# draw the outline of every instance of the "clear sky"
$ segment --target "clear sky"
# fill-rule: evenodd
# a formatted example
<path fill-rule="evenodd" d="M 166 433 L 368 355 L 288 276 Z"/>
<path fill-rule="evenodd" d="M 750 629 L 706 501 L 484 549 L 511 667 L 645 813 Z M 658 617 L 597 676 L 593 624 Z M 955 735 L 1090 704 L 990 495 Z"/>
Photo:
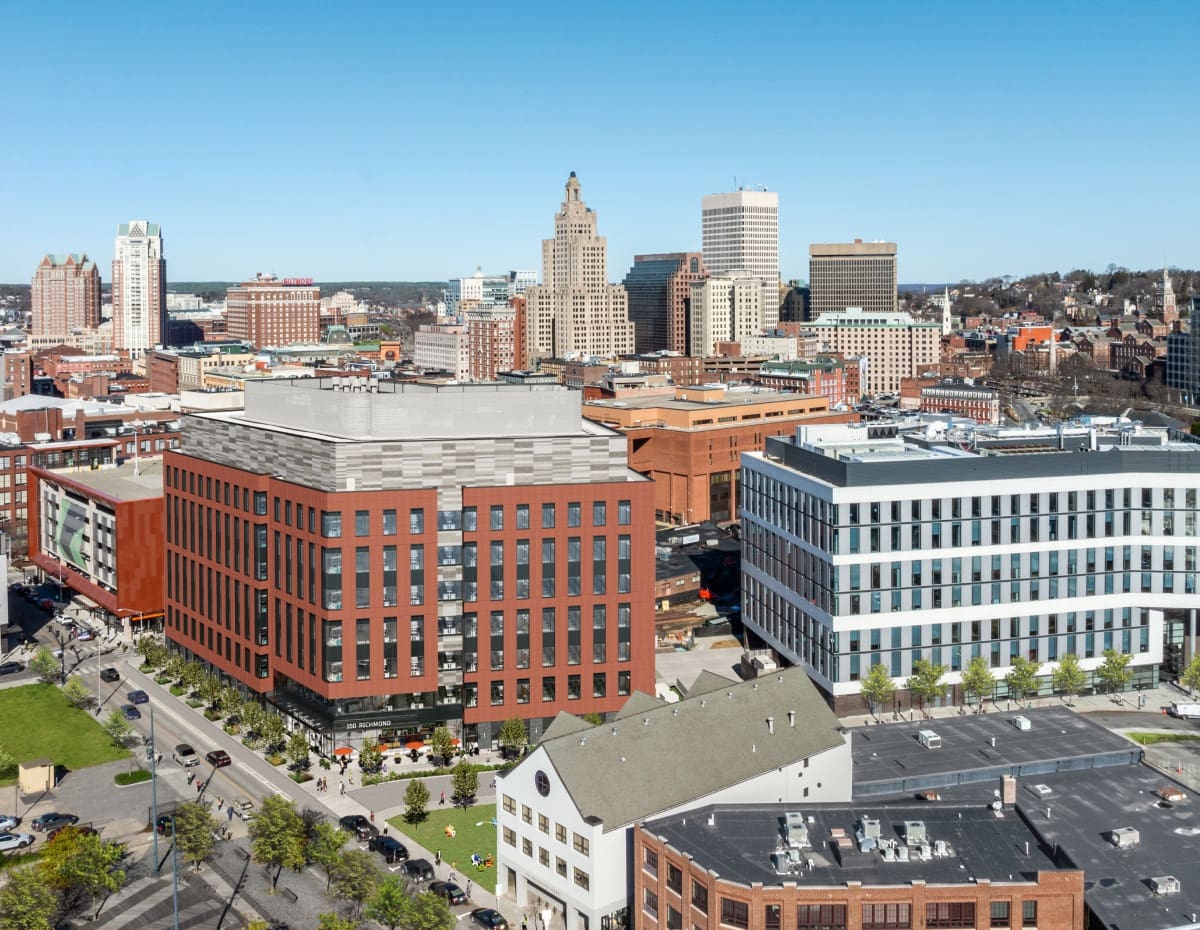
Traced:
<path fill-rule="evenodd" d="M 0 282 L 26 282 L 44 252 L 86 251 L 98 260 L 107 283 L 117 223 L 140 217 L 162 224 L 170 280 L 234 279 L 262 271 L 324 279 L 414 280 L 540 267 L 540 240 L 550 235 L 566 175 L 574 169 L 609 241 L 609 278 L 620 281 L 635 253 L 700 248 L 700 196 L 752 183 L 780 192 L 781 272 L 807 278 L 807 243 L 862 238 L 898 241 L 901 282 L 929 282 L 1079 267 L 1200 266 L 1200 2 L 895 2 L 742 4 L 680 3 L 266 3 L 243 3 L 5 4 L 0 12 Z"/>

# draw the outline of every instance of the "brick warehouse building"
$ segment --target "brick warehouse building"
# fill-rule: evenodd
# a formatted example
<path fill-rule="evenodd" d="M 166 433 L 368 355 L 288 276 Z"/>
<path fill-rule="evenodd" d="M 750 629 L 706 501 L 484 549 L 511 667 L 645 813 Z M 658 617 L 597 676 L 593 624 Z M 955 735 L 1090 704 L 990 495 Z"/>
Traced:
<path fill-rule="evenodd" d="M 578 395 L 556 386 L 370 384 L 367 379 L 333 378 L 249 384 L 244 411 L 204 413 L 184 418 L 182 449 L 166 459 L 167 635 L 178 646 L 267 698 L 311 730 L 323 746 L 370 735 L 391 740 L 446 724 L 467 743 L 491 744 L 503 721 L 517 714 L 528 721 L 533 739 L 556 713 L 614 712 L 634 690 L 653 688 L 653 485 L 627 467 L 625 437 L 581 418 Z"/>

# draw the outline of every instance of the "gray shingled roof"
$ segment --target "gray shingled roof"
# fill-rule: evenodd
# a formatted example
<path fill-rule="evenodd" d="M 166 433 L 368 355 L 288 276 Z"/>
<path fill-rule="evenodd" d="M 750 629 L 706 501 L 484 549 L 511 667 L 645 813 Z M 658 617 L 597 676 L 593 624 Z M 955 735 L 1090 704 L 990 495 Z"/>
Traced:
<path fill-rule="evenodd" d="M 791 763 L 845 744 L 837 719 L 800 667 L 745 682 L 726 681 L 722 689 L 692 694 L 683 701 L 649 707 L 643 712 L 584 730 L 559 726 L 561 716 L 552 723 L 541 746 L 582 816 L 599 818 L 606 830 L 617 829 Z M 774 717 L 774 734 L 768 732 L 767 717 Z M 795 726 L 789 726 L 788 711 L 794 711 Z"/>

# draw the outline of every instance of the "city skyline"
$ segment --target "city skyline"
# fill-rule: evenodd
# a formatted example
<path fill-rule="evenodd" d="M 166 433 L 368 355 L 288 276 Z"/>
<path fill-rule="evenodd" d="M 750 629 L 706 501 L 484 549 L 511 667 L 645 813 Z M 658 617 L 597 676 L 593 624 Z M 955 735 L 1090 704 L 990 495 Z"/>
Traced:
<path fill-rule="evenodd" d="M 886 239 L 900 244 L 899 280 L 936 282 L 1116 264 L 1142 268 L 1193 265 L 1200 237 L 1188 220 L 1200 206 L 1190 163 L 1200 132 L 1186 119 L 1198 80 L 1189 68 L 1188 37 L 1200 14 L 1191 4 L 1163 3 L 1150 16 L 1114 2 L 1079 10 L 1023 4 L 994 9 L 937 4 L 871 11 L 761 5 L 739 15 L 746 28 L 718 28 L 719 10 L 665 6 L 641 11 L 616 3 L 591 18 L 572 18 L 539 3 L 501 12 L 466 10 L 467 30 L 440 11 L 366 5 L 352 26 L 323 11 L 266 4 L 249 11 L 219 6 L 205 23 L 171 12 L 150 19 L 120 10 L 105 18 L 58 9 L 52 34 L 34 8 L 5 12 L 10 58 L 5 114 L 14 130 L 0 156 L 0 186 L 12 221 L 0 233 L 0 282 L 27 283 L 44 253 L 86 252 L 106 269 L 113 226 L 131 216 L 151 217 L 170 233 L 173 279 L 238 281 L 261 271 L 309 274 L 319 280 L 445 280 L 475 269 L 534 268 L 563 176 L 576 170 L 610 242 L 609 280 L 618 282 L 638 254 L 699 250 L 701 197 L 758 184 L 780 194 L 780 271 L 784 278 L 806 278 L 808 243 Z M 488 126 L 487 145 L 449 145 L 447 125 L 464 119 Z M 150 50 L 179 67 L 157 70 L 129 94 L 130 66 Z M 704 145 L 687 145 L 678 127 L 751 126 L 754 131 L 703 132 Z M 45 120 L 47 98 L 76 100 L 71 121 Z M 739 60 L 737 73 L 706 74 L 704 62 Z M 62 196 L 64 177 L 86 195 Z"/>

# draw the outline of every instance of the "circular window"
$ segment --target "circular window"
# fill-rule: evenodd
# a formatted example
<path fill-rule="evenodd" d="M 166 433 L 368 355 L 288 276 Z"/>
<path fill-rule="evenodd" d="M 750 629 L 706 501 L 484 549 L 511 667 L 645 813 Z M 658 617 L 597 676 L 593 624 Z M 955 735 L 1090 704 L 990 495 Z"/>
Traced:
<path fill-rule="evenodd" d="M 550 782 L 548 777 L 544 771 L 539 770 L 535 774 L 535 785 L 539 793 L 542 797 L 548 796 L 550 789 Z"/>

